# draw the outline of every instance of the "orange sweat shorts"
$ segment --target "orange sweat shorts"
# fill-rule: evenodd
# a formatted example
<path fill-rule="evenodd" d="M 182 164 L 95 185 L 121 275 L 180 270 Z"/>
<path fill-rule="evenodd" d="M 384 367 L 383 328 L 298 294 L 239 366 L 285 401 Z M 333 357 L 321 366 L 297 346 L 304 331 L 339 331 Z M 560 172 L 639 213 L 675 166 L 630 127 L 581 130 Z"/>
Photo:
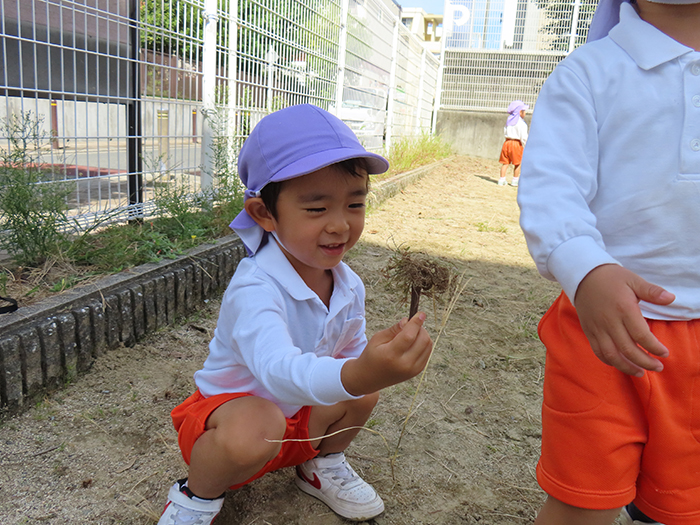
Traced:
<path fill-rule="evenodd" d="M 645 513 L 659 522 L 677 525 L 696 525 L 700 523 L 700 320 L 684 321 L 647 320 L 652 332 L 671 352 L 663 361 L 665 369 L 659 373 L 646 373 L 641 379 L 629 376 L 601 362 L 594 354 L 580 326 L 576 310 L 562 293 L 539 323 L 539 336 L 547 348 L 542 417 L 542 448 L 537 474 L 539 485 L 551 496 L 573 506 L 592 509 L 610 509 L 620 507 L 632 501 Z"/>
<path fill-rule="evenodd" d="M 206 422 L 208 418 L 218 407 L 231 400 L 252 395 L 247 393 L 232 393 L 216 395 L 206 398 L 198 390 L 171 411 L 172 421 L 177 432 L 179 445 L 184 461 L 189 465 L 193 446 L 196 441 L 206 430 Z M 289 466 L 295 466 L 315 457 L 318 453 L 307 440 L 300 442 L 287 442 L 282 444 L 281 449 L 277 456 L 271 460 L 257 473 L 245 482 L 235 485 L 229 488 L 235 490 L 261 477 L 267 473 Z M 304 406 L 295 415 L 287 419 L 287 427 L 283 439 L 309 439 L 308 424 L 311 411 L 311 406 Z"/>
<path fill-rule="evenodd" d="M 519 139 L 506 139 L 502 147 L 502 148 L 499 160 L 500 163 L 506 165 L 512 164 L 518 167 L 522 162 L 522 158 L 524 147 Z"/>

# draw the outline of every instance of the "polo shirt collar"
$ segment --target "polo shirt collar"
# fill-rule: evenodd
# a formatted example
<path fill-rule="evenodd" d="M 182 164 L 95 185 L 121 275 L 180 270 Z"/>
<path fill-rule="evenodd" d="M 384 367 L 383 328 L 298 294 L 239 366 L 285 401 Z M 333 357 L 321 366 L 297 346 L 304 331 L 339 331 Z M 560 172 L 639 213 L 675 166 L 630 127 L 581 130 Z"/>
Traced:
<path fill-rule="evenodd" d="M 652 25 L 641 19 L 635 8 L 627 2 L 623 2 L 620 8 L 620 23 L 610 30 L 609 37 L 615 42 L 635 61 L 640 68 L 648 70 L 693 51 L 692 49 L 672 39 Z"/>
<path fill-rule="evenodd" d="M 314 300 L 320 301 L 319 297 L 306 284 L 289 261 L 271 235 L 266 243 L 253 256 L 259 267 L 279 283 L 294 299 L 299 301 Z M 354 285 L 348 284 L 353 282 L 349 275 L 349 268 L 342 262 L 332 269 L 334 284 L 333 296 L 331 302 L 337 297 L 347 298 L 353 295 Z"/>

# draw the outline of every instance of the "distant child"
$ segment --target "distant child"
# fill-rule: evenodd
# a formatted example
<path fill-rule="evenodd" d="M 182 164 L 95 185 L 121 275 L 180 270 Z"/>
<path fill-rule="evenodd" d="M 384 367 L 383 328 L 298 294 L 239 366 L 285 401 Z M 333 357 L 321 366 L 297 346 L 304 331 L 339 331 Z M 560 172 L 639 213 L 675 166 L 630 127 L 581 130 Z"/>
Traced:
<path fill-rule="evenodd" d="M 700 525 L 700 233 L 700 3 L 696 0 L 637 1 L 633 4 L 601 0 L 590 27 L 589 41 L 560 63 L 546 81 L 537 101 L 523 163 L 524 179 L 518 191 L 522 227 L 532 255 L 541 274 L 560 283 L 564 291 L 541 320 L 538 333 L 547 348 L 542 419 L 542 449 L 537 471 L 538 482 L 549 495 L 537 518 L 536 525 L 609 525 L 622 510 L 625 522 Z"/>
<path fill-rule="evenodd" d="M 499 162 L 501 163 L 500 178 L 497 185 L 503 186 L 506 185 L 506 176 L 508 167 L 512 164 L 514 167 L 513 176 L 511 180 L 511 185 L 516 187 L 518 186 L 523 150 L 528 138 L 528 127 L 524 119 L 527 110 L 530 106 L 517 99 L 511 103 L 508 108 L 509 115 L 504 128 L 505 141 L 502 147 Z"/>
<path fill-rule="evenodd" d="M 240 151 L 238 169 L 245 191 L 245 209 L 230 224 L 245 243 L 249 256 L 241 261 L 223 298 L 216 330 L 205 365 L 194 375 L 197 391 L 171 412 L 183 458 L 189 466 L 189 477 L 173 484 L 159 524 L 210 524 L 220 511 L 227 488 L 236 489 L 272 471 L 296 465 L 296 486 L 327 504 L 337 514 L 355 521 L 369 520 L 383 512 L 384 504 L 373 488 L 356 474 L 342 454 L 368 419 L 378 399 L 378 390 L 416 376 L 426 365 L 433 344 L 423 326 L 424 312 L 375 334 L 368 343 L 365 333 L 364 287 L 359 277 L 341 260 L 363 233 L 369 173 L 381 173 L 389 169 L 385 158 L 365 150 L 347 125 L 326 111 L 311 105 L 298 105 L 272 113 L 258 123 Z"/>

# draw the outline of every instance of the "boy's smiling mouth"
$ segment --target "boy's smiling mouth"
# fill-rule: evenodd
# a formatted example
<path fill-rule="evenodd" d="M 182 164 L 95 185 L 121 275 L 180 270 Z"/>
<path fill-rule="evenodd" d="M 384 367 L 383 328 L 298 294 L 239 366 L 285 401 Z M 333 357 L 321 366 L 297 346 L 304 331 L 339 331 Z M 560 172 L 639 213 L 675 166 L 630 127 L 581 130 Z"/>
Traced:
<path fill-rule="evenodd" d="M 346 244 L 347 243 L 334 243 L 330 244 L 324 244 L 320 245 L 320 248 L 325 251 L 331 254 L 334 254 L 342 252 Z"/>

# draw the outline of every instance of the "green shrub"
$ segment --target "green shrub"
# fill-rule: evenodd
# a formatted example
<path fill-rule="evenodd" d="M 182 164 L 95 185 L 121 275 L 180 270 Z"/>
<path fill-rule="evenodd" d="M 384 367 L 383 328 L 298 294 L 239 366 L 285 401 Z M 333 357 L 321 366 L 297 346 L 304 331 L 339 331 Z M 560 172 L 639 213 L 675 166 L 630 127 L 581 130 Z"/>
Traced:
<path fill-rule="evenodd" d="M 66 198 L 70 191 L 65 182 L 54 180 L 54 176 L 41 162 L 41 146 L 47 142 L 40 130 L 41 119 L 29 112 L 23 112 L 0 121 L 0 129 L 8 143 L 7 149 L 0 149 L 0 244 L 0 248 L 6 249 L 18 265 L 37 266 L 60 250 L 66 239 Z"/>
<path fill-rule="evenodd" d="M 125 225 L 114 225 L 99 231 L 83 234 L 76 238 L 68 252 L 69 258 L 77 264 L 95 266 L 103 271 L 114 272 L 132 266 L 178 256 L 188 249 L 197 245 L 231 233 L 228 224 L 243 207 L 243 192 L 230 155 L 229 143 L 234 139 L 227 134 L 227 122 L 224 110 L 215 112 L 210 117 L 214 139 L 211 151 L 207 153 L 211 159 L 213 187 L 193 194 L 189 186 L 177 181 L 177 175 L 166 171 L 155 181 L 154 188 L 155 217 L 142 223 L 137 222 Z M 151 171 L 157 171 L 161 159 L 154 159 Z"/>

